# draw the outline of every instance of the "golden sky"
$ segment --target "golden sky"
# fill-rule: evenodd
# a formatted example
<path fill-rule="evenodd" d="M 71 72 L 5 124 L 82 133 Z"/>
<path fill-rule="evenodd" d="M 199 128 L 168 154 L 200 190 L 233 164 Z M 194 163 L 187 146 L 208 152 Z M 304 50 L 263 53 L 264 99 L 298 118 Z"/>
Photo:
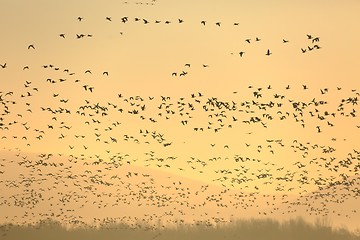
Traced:
<path fill-rule="evenodd" d="M 1 11 L 0 78 L 0 145 L 6 151 L 19 151 L 23 154 L 49 153 L 110 161 L 111 157 L 120 154 L 129 154 L 132 166 L 188 178 L 190 180 L 242 191 L 277 194 L 292 191 L 297 194 L 319 190 L 319 181 L 324 178 L 327 185 L 342 179 L 356 178 L 359 144 L 360 123 L 358 119 L 359 73 L 357 66 L 360 53 L 360 33 L 358 29 L 360 5 L 359 1 L 307 0 L 298 2 L 281 0 L 234 1 L 197 1 L 101 1 L 1 1 Z M 243 176 L 255 179 L 243 185 L 235 174 L 247 169 Z M 278 178 L 294 173 L 294 181 L 282 182 Z M 350 167 L 342 166 L 340 162 L 350 157 L 353 161 Z M 304 175 L 308 176 L 309 184 L 300 183 Z"/>

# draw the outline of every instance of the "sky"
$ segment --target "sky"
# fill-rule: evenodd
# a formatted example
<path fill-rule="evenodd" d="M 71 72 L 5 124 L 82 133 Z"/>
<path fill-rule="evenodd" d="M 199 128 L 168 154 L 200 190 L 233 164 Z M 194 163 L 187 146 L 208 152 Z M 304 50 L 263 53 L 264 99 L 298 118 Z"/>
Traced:
<path fill-rule="evenodd" d="M 15 151 L 32 157 L 42 153 L 91 159 L 102 159 L 106 162 L 119 153 L 130 155 L 132 166 L 152 172 L 155 176 L 165 174 L 203 183 L 249 193 L 280 194 L 291 191 L 295 196 L 322 190 L 318 183 L 324 179 L 326 187 L 339 180 L 347 182 L 357 176 L 360 124 L 358 119 L 359 73 L 357 68 L 360 34 L 358 27 L 360 2 L 356 1 L 265 1 L 261 0 L 251 1 L 176 1 L 60 1 L 1 1 L 0 18 L 1 23 L 0 68 L 0 144 L 4 152 Z M 241 183 L 235 173 L 248 168 L 242 175 L 255 180 Z M 1 175 L 5 183 L 5 177 L 17 177 L 18 172 L 10 168 Z M 278 179 L 292 173 L 296 180 L 283 182 Z M 353 161 L 349 166 L 341 165 L 348 157 Z M 300 182 L 305 174 L 310 184 Z M 347 219 L 349 226 L 355 221 Z"/>

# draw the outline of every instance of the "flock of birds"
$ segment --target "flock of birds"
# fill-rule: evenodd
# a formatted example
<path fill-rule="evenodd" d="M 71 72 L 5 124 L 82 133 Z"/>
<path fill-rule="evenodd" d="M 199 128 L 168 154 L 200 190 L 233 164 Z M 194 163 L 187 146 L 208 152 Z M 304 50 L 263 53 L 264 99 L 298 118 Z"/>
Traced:
<path fill-rule="evenodd" d="M 259 131 L 270 129 L 279 124 L 289 125 L 313 135 L 321 135 L 347 122 L 355 122 L 358 117 L 358 102 L 360 93 L 357 89 L 327 88 L 318 89 L 318 94 L 309 100 L 304 97 L 311 86 L 304 85 L 300 88 L 289 85 L 277 90 L 271 85 L 259 87 L 250 85 L 240 92 L 233 92 L 230 101 L 198 91 L 183 97 L 126 95 L 120 92 L 105 99 L 103 95 L 97 95 L 97 87 L 92 78 L 111 78 L 111 72 L 107 70 L 98 73 L 90 69 L 79 72 L 49 63 L 42 66 L 23 66 L 18 70 L 29 71 L 36 68 L 45 78 L 22 81 L 20 89 L 6 91 L 0 90 L 0 146 L 12 145 L 17 147 L 4 147 L 0 161 L 0 208 L 8 214 L 3 216 L 7 222 L 25 224 L 35 219 L 52 218 L 70 224 L 87 224 L 85 209 L 101 216 L 101 212 L 107 212 L 107 216 L 91 218 L 93 224 L 105 224 L 125 221 L 135 228 L 145 227 L 138 222 L 146 222 L 149 229 L 158 227 L 158 219 L 162 220 L 163 225 L 184 223 L 186 218 L 192 217 L 196 225 L 201 218 L 208 225 L 232 221 L 221 213 L 226 212 L 231 216 L 254 209 L 261 215 L 270 216 L 277 213 L 284 215 L 295 213 L 303 209 L 308 215 L 351 217 L 356 214 L 356 206 L 339 211 L 343 203 L 359 197 L 360 149 L 350 149 L 344 153 L 335 146 L 339 141 L 342 147 L 346 139 L 331 138 L 331 145 L 297 139 L 267 138 L 263 140 L 248 140 Z M 164 127 L 169 122 L 175 128 L 191 136 L 213 137 L 206 146 L 207 156 L 195 152 L 179 153 L 178 148 L 199 144 L 189 138 L 179 141 L 177 133 Z M 32 147 L 56 141 L 58 152 L 35 154 L 30 154 Z M 193 184 L 186 179 L 169 173 L 196 175 L 212 182 L 204 184 Z M 308 39 L 312 45 L 301 49 L 303 53 L 319 49 L 320 38 L 308 35 Z M 227 142 L 226 134 L 241 131 L 243 139 Z M 6 63 L 0 65 L 1 75 L 16 65 Z M 134 217 L 123 208 L 138 209 L 141 214 Z M 180 72 L 172 72 L 172 76 L 186 76 L 187 70 Z M 158 170 L 171 175 L 162 178 L 154 173 Z M 153 23 L 145 19 L 135 17 L 134 22 Z M 77 92 L 76 96 L 62 90 L 70 88 Z M 338 99 L 328 96 L 333 93 L 346 96 Z M 291 159 L 280 157 L 282 152 L 290 153 Z M 131 19 L 123 16 L 120 21 L 126 25 Z M 91 37 L 91 34 L 77 34 L 77 38 Z M 36 51 L 36 46 L 29 44 L 27 50 Z M 294 91 L 304 93 L 295 97 L 290 96 Z M 360 125 L 354 124 L 353 131 L 360 131 Z M 185 63 L 184 68 L 191 68 L 191 63 Z M 200 25 L 207 26 L 208 21 L 201 21 Z M 222 27 L 222 22 L 215 22 L 215 26 Z M 113 22 L 112 17 L 105 17 L 106 21 Z M 272 52 L 268 49 L 264 55 L 270 56 Z M 127 154 L 119 151 L 129 147 Z M 60 33 L 61 38 L 67 38 L 66 33 Z M 238 56 L 245 57 L 245 52 L 241 51 Z M 77 21 L 81 22 L 85 19 L 78 16 Z M 245 39 L 249 45 L 253 39 Z M 178 19 L 177 23 L 182 24 L 184 20 Z M 284 45 L 290 41 L 283 39 Z M 202 68 L 210 67 L 203 63 Z M 47 77 L 56 73 L 56 77 Z M 262 41 L 256 37 L 255 42 Z"/>
<path fill-rule="evenodd" d="M 136 17 L 132 19 L 127 16 L 122 16 L 119 21 L 123 24 L 128 24 L 133 21 L 137 23 L 143 23 L 144 25 L 153 24 L 167 24 L 165 25 L 174 24 L 182 24 L 185 22 L 184 19 L 179 18 L 175 21 L 165 20 L 157 20 L 151 21 L 145 18 Z M 299 51 L 301 50 L 302 53 L 306 53 L 315 50 L 321 49 L 321 46 L 319 45 L 320 37 L 311 35 L 312 34 L 306 34 L 306 38 L 310 41 L 308 45 L 300 48 Z M 255 36 L 255 39 L 249 38 L 243 40 L 248 44 L 259 42 L 261 41 L 261 38 Z M 86 37 L 93 37 L 93 34 L 76 33 L 76 39 L 80 39 Z M 111 22 L 115 22 L 112 17 L 106 16 L 104 21 Z M 208 21 L 204 20 L 201 20 L 200 23 L 204 27 L 208 25 Z M 273 54 L 271 50 L 267 49 L 264 55 L 269 56 Z M 246 51 L 242 50 L 238 52 L 240 57 L 244 57 Z M 220 22 L 211 23 L 218 27 L 222 27 L 222 22 L 218 21 Z M 289 44 L 289 39 L 282 39 L 282 44 Z M 83 22 L 85 18 L 80 16 L 77 18 L 78 22 Z M 239 26 L 240 24 L 239 22 L 235 22 L 231 24 L 234 26 Z M 65 33 L 60 33 L 59 36 L 65 39 Z M 187 73 L 183 71 L 179 76 L 185 76 Z M 177 76 L 177 73 L 172 73 L 173 76 Z M 204 68 L 209 65 L 203 64 Z M 119 33 L 122 35 L 125 33 L 121 32 Z M 233 51 L 231 54 L 234 55 Z"/>

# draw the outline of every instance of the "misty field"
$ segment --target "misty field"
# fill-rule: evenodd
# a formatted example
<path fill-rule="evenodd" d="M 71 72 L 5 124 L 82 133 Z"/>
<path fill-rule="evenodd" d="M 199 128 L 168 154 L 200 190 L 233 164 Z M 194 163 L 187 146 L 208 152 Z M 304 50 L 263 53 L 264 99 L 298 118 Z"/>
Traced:
<path fill-rule="evenodd" d="M 70 229 L 65 228 L 58 222 L 50 220 L 43 221 L 33 226 L 20 226 L 9 224 L 1 225 L 0 230 L 0 239 L 14 240 L 25 239 L 50 239 L 54 240 L 67 239 L 85 239 L 89 240 L 102 239 L 110 240 L 115 239 L 127 240 L 158 239 L 180 240 L 189 239 L 200 239 L 213 240 L 217 239 L 240 240 L 268 240 L 309 239 L 343 240 L 350 239 L 360 239 L 360 236 L 350 232 L 345 229 L 333 229 L 327 223 L 318 221 L 314 224 L 307 223 L 303 219 L 299 218 L 280 223 L 280 222 L 270 219 L 262 220 L 238 220 L 231 223 L 221 224 L 216 226 L 210 225 L 205 222 L 199 222 L 195 224 L 182 224 L 169 228 L 158 228 L 141 224 L 131 226 L 123 224 L 108 224 L 97 227 L 78 227 Z"/>

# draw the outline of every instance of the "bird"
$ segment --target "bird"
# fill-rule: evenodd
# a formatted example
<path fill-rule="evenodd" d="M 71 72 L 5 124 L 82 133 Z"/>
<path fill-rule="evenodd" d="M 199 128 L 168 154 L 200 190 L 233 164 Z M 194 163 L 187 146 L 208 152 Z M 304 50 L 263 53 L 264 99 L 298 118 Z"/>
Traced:
<path fill-rule="evenodd" d="M 321 131 L 320 126 L 316 126 L 318 134 L 319 133 L 321 133 Z"/>
<path fill-rule="evenodd" d="M 34 45 L 32 44 L 30 44 L 30 46 L 29 44 L 27 48 L 30 49 L 30 48 L 35 49 Z"/>
<path fill-rule="evenodd" d="M 270 56 L 272 54 L 269 49 L 268 49 L 265 55 Z"/>
<path fill-rule="evenodd" d="M 83 34 L 76 34 L 77 39 L 81 39 L 82 38 L 86 36 Z"/>
<path fill-rule="evenodd" d="M 0 64 L 1 68 L 3 68 L 3 69 L 7 67 L 7 63 L 3 63 L 5 64 Z"/>
<path fill-rule="evenodd" d="M 124 24 L 125 23 L 128 21 L 128 17 L 124 16 L 126 17 L 122 17 L 121 20 Z"/>
<path fill-rule="evenodd" d="M 320 38 L 318 37 L 316 37 L 312 39 L 312 43 L 317 42 L 321 41 L 320 40 Z"/>

